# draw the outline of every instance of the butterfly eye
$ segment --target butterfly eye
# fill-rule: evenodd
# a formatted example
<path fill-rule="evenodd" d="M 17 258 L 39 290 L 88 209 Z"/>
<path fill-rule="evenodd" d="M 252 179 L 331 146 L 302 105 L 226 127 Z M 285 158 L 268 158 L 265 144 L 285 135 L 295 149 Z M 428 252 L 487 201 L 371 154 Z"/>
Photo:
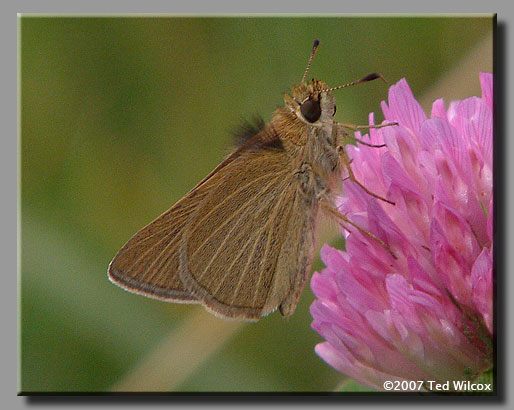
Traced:
<path fill-rule="evenodd" d="M 316 101 L 310 98 L 300 105 L 300 110 L 304 118 L 308 121 L 312 123 L 316 122 L 321 116 L 321 112 L 320 101 Z"/>

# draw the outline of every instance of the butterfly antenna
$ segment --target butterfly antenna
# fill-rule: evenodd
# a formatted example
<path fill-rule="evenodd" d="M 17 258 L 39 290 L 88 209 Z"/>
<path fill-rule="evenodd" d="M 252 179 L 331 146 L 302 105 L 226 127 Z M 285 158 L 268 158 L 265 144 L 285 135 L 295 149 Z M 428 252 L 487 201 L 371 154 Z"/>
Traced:
<path fill-rule="evenodd" d="M 314 57 L 318 47 L 320 43 L 318 39 L 315 39 L 313 45 L 312 50 L 310 55 L 306 69 L 304 73 L 301 81 L 302 83 L 304 82 L 309 70 Z"/>
<path fill-rule="evenodd" d="M 343 88 L 349 87 L 355 85 L 365 82 L 371 81 L 376 79 L 379 78 L 385 82 L 386 84 L 387 82 L 384 77 L 380 74 L 376 73 L 372 73 L 363 78 L 359 80 L 355 81 L 339 86 L 331 88 L 321 90 L 320 92 L 328 92 Z"/>

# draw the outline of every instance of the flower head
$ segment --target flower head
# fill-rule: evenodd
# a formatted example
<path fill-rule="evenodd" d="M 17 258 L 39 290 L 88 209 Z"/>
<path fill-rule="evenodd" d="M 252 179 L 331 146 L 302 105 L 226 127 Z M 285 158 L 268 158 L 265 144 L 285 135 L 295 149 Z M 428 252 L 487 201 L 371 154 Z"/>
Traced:
<path fill-rule="evenodd" d="M 371 191 L 396 203 L 392 205 L 366 194 L 358 185 L 347 179 L 343 184 L 345 196 L 341 198 L 340 210 L 351 220 L 384 242 L 396 258 L 370 236 L 351 228 L 346 232 L 346 252 L 324 246 L 321 253 L 326 268 L 312 277 L 311 286 L 317 298 L 311 307 L 312 325 L 326 340 L 316 346 L 316 353 L 333 367 L 363 384 L 381 389 L 385 380 L 457 380 L 472 379 L 492 365 L 492 208 L 492 74 L 481 73 L 482 98 L 474 97 L 454 102 L 446 110 L 442 99 L 434 101 L 429 119 L 415 99 L 406 81 L 402 80 L 389 89 L 388 104 L 382 102 L 386 122 L 396 121 L 399 125 L 370 130 L 368 142 L 387 145 L 383 148 L 346 145 L 356 179 Z"/>

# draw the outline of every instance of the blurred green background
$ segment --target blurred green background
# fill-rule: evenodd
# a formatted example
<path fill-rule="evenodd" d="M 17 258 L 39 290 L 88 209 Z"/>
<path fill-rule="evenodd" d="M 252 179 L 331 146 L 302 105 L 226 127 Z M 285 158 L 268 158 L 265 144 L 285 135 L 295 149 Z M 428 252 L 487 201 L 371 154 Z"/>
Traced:
<path fill-rule="evenodd" d="M 20 18 L 21 202 L 20 331 L 20 391 L 108 391 L 155 350 L 177 330 L 202 308 L 195 305 L 168 304 L 127 293 L 107 281 L 106 268 L 117 251 L 137 230 L 162 213 L 214 168 L 231 149 L 231 133 L 241 120 L 259 114 L 269 121 L 272 111 L 283 102 L 283 94 L 302 77 L 314 38 L 320 38 L 321 45 L 309 75 L 336 86 L 378 71 L 392 84 L 405 76 L 417 98 L 422 96 L 463 62 L 473 77 L 464 95 L 453 95 L 447 87 L 441 96 L 455 99 L 479 93 L 478 70 L 492 71 L 492 44 L 477 62 L 465 64 L 467 56 L 493 32 L 492 17 L 444 18 L 366 18 L 360 17 L 232 18 L 62 18 L 25 16 Z M 277 312 L 254 324 L 245 324 L 172 388 L 183 391 L 331 391 L 345 379 L 315 355 L 314 346 L 323 339 L 310 328 L 309 306 L 314 299 L 308 285 L 295 315 L 285 320 Z M 387 98 L 387 86 L 378 81 L 335 92 L 338 121 L 366 124 L 370 110 L 381 120 L 380 101 Z M 208 326 L 216 326 L 222 320 L 213 317 Z M 318 258 L 313 269 L 323 269 Z M 165 363 L 173 375 L 174 363 Z"/>

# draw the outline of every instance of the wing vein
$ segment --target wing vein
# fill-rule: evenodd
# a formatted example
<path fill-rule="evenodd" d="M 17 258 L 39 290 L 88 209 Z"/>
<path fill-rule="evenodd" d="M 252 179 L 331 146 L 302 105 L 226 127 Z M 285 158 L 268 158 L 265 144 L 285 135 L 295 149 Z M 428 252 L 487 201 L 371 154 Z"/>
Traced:
<path fill-rule="evenodd" d="M 215 253 L 211 258 L 209 262 L 201 274 L 196 281 L 201 281 L 203 277 L 214 261 L 219 254 L 223 247 L 230 238 L 230 236 L 234 230 L 238 227 L 238 224 L 234 224 L 225 237 L 222 242 L 218 247 Z M 231 218 L 226 220 L 223 224 L 214 231 L 212 233 L 200 246 L 203 246 L 210 237 L 214 234 L 221 229 L 233 219 Z M 251 208 L 242 206 L 238 209 L 237 214 L 242 210 L 243 212 L 240 216 L 241 219 L 250 212 Z M 193 256 L 196 254 L 200 248 L 191 255 Z M 236 214 L 233 214 L 232 217 L 236 217 Z"/>
<path fill-rule="evenodd" d="M 227 269 L 227 272 L 230 272 L 236 262 L 244 252 L 248 243 L 249 243 L 252 238 L 252 236 L 248 236 L 248 239 L 245 241 L 243 246 L 241 246 L 241 249 L 237 255 L 237 257 L 233 259 L 233 260 L 230 265 Z M 224 282 L 225 281 L 227 276 L 221 280 L 216 289 L 213 293 L 213 295 L 215 295 L 221 287 Z M 261 212 L 267 211 L 267 207 L 261 207 Z M 255 216 L 254 219 L 256 219 Z"/>
<path fill-rule="evenodd" d="M 226 202 L 231 199 L 245 189 L 249 187 L 259 181 L 265 178 L 269 178 L 269 174 L 266 174 L 252 180 L 248 183 L 240 187 L 230 194 L 217 204 L 211 209 L 210 209 L 208 213 L 204 215 L 202 215 L 202 219 L 199 222 L 206 219 L 215 211 Z"/>
<path fill-rule="evenodd" d="M 280 207 L 282 203 L 286 197 L 286 195 L 283 195 L 280 200 L 275 207 L 273 211 L 273 217 L 267 222 L 270 223 L 275 220 L 280 211 Z M 267 240 L 266 243 L 266 247 L 264 255 L 263 260 L 267 260 L 267 256 L 271 248 L 270 244 L 270 240 L 273 229 L 271 229 L 268 234 Z M 260 284 L 264 270 L 261 270 L 259 277 L 256 284 L 256 289 L 259 289 Z M 255 305 L 258 294 L 257 291 L 254 295 L 254 298 L 251 305 Z M 276 267 L 276 260 L 274 264 Z M 278 256 L 277 254 L 277 258 L 278 260 Z"/>
<path fill-rule="evenodd" d="M 227 269 L 227 273 L 230 272 L 234 265 L 239 259 L 246 249 L 246 247 L 253 237 L 249 236 L 244 243 L 244 244 L 241 248 L 236 258 L 234 258 L 230 265 Z M 228 273 L 219 283 L 214 292 L 212 293 L 215 298 L 216 294 L 222 286 L 228 276 Z"/>
<path fill-rule="evenodd" d="M 280 201 L 277 201 L 273 208 L 272 214 L 273 216 L 269 218 L 265 225 L 260 228 L 258 233 L 255 237 L 259 239 L 261 234 L 265 233 L 272 223 L 277 223 L 275 218 L 277 211 L 280 207 L 286 195 L 281 195 Z M 230 304 L 234 304 L 233 303 L 241 285 L 243 283 L 243 279 L 246 275 L 252 258 L 255 253 L 256 247 L 259 243 L 259 240 L 256 240 L 242 274 L 241 275 L 235 288 L 232 300 L 231 300 Z M 273 229 L 270 229 L 268 235 L 266 243 L 266 249 L 269 249 L 269 244 L 270 236 L 273 232 Z M 259 278 L 255 287 L 257 289 L 263 274 L 265 270 L 261 269 L 259 274 Z M 258 293 L 255 291 L 253 307 Z M 280 192 L 284 192 L 283 188 Z M 267 208 L 263 207 L 264 211 Z M 261 267 L 262 265 L 262 259 L 261 261 Z"/>
<path fill-rule="evenodd" d="M 149 267 L 148 265 L 147 272 L 149 272 L 156 262 L 160 260 L 161 262 L 159 267 L 153 271 L 152 275 L 147 279 L 146 279 L 146 275 L 142 276 L 147 280 L 147 283 L 151 283 L 154 278 L 157 274 L 157 273 L 161 271 L 163 265 L 171 259 L 169 250 L 172 244 L 176 243 L 179 238 L 179 235 L 176 235 L 176 236 L 169 241 L 169 242 L 163 249 L 156 258 L 154 258 L 152 262 Z M 161 260 L 161 256 L 166 252 L 168 253 L 168 258 L 162 258 L 165 260 Z"/>
<path fill-rule="evenodd" d="M 168 229 L 171 221 L 175 223 L 176 226 L 178 218 L 184 217 L 184 219 L 187 219 L 191 213 L 198 204 L 199 203 L 195 202 L 194 203 L 184 207 L 178 207 L 174 212 L 174 220 L 170 221 L 165 218 L 164 217 L 162 223 L 157 223 L 160 221 L 154 221 L 157 222 L 154 226 L 158 228 L 165 224 L 165 226 L 149 235 L 139 240 L 139 244 L 145 242 L 157 235 Z M 172 207 L 173 208 L 164 213 L 167 214 L 175 208 L 176 208 L 179 202 Z"/>
<path fill-rule="evenodd" d="M 203 247 L 212 237 L 214 235 L 218 232 L 230 222 L 231 222 L 234 217 L 238 215 L 242 210 L 249 209 L 242 206 L 230 216 L 232 218 L 228 218 L 207 236 L 191 255 L 190 258 L 192 259 Z M 274 186 L 274 183 L 269 183 L 260 193 L 261 195 L 268 191 L 268 190 Z M 217 208 L 226 201 L 228 197 L 215 206 Z M 210 214 L 212 214 L 213 209 L 211 209 L 207 215 L 202 218 L 204 219 Z M 252 184 L 247 184 L 244 188 L 249 186 Z M 257 180 L 252 181 L 257 183 Z M 201 223 L 201 221 L 198 222 Z"/>

